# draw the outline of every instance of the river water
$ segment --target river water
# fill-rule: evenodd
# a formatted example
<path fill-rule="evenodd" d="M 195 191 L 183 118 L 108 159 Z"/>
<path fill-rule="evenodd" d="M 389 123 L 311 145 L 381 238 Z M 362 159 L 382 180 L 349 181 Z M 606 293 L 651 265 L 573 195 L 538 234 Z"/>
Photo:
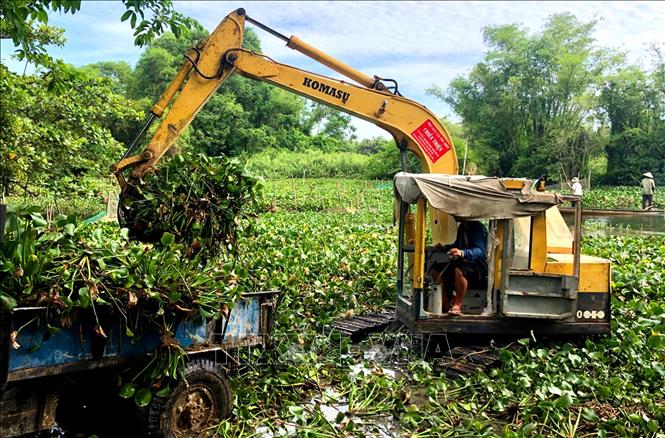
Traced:
<path fill-rule="evenodd" d="M 659 215 L 637 216 L 583 216 L 583 229 L 586 235 L 590 232 L 605 232 L 613 234 L 627 233 L 648 234 L 658 234 L 665 235 L 665 214 Z M 571 226 L 574 218 L 572 214 L 563 214 L 564 219 L 569 226 Z"/>

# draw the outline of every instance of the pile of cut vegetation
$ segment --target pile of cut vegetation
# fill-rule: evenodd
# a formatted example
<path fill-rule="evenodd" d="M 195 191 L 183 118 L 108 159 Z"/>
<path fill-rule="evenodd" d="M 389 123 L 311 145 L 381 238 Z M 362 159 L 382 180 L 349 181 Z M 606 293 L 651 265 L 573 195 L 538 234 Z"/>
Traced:
<path fill-rule="evenodd" d="M 9 211 L 4 237 L 0 245 L 0 301 L 2 311 L 10 311 L 19 306 L 42 306 L 46 309 L 41 323 L 47 331 L 55 332 L 68 327 L 84 312 L 95 320 L 97 336 L 107 337 L 99 318 L 111 316 L 121 321 L 130 337 L 139 332 L 139 326 L 149 323 L 159 328 L 163 339 L 172 339 L 174 322 L 186 318 L 218 319 L 239 299 L 241 292 L 234 269 L 235 255 L 233 251 L 239 224 L 252 211 L 260 181 L 247 174 L 238 162 L 222 157 L 180 155 L 172 159 L 135 188 L 133 201 L 123 203 L 124 221 L 134 224 L 131 230 L 108 224 L 84 224 L 73 217 L 61 218 L 50 223 L 44 220 L 37 207 Z"/>
<path fill-rule="evenodd" d="M 122 197 L 119 207 L 120 225 L 127 227 L 132 238 L 146 242 L 157 242 L 165 232 L 173 233 L 176 241 L 187 245 L 188 254 L 202 252 L 212 255 L 234 248 L 237 235 L 237 227 L 239 220 L 248 214 L 257 197 L 260 186 L 260 180 L 246 173 L 244 166 L 238 160 L 225 157 L 210 157 L 203 155 L 186 154 L 174 156 L 166 166 L 148 174 L 141 183 L 130 187 Z"/>
<path fill-rule="evenodd" d="M 250 214 L 258 193 L 259 180 L 247 174 L 239 162 L 227 158 L 187 154 L 176 156 L 161 168 L 147 176 L 144 182 L 134 188 L 131 198 L 125 198 L 121 209 L 124 221 L 130 229 L 100 224 L 86 225 L 69 216 L 47 224 L 36 207 L 9 212 L 4 241 L 0 246 L 0 298 L 5 309 L 10 309 L 18 305 L 53 305 L 56 310 L 68 311 L 76 307 L 86 308 L 97 303 L 123 308 L 135 306 L 145 300 L 158 300 L 157 308 L 170 307 L 195 311 L 206 317 L 213 316 L 214 310 L 205 299 L 207 294 L 215 293 L 215 302 L 233 303 L 236 296 L 228 291 L 227 276 L 233 261 L 233 251 L 240 220 Z"/>

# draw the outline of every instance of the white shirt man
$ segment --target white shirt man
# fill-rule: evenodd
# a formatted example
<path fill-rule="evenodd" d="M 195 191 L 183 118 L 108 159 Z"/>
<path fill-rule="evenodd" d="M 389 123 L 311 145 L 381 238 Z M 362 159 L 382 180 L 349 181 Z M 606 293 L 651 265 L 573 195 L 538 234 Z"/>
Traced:
<path fill-rule="evenodd" d="M 571 189 L 574 195 L 582 197 L 583 193 L 583 189 L 581 183 L 579 182 L 579 178 L 575 177 L 571 180 L 572 184 L 573 185 L 568 184 Z"/>

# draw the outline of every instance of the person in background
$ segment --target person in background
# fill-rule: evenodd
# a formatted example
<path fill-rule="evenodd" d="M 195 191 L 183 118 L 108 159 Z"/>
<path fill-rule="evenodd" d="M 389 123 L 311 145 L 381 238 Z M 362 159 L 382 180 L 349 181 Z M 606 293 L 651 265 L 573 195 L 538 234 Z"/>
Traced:
<path fill-rule="evenodd" d="M 569 188 L 570 188 L 573 193 L 573 195 L 581 197 L 583 196 L 583 188 L 580 182 L 578 177 L 573 177 L 571 181 L 573 183 L 568 183 Z"/>
<path fill-rule="evenodd" d="M 580 199 L 583 195 L 583 189 L 578 177 L 573 177 L 571 181 L 567 183 L 573 195 L 578 196 Z M 571 201 L 571 207 L 575 207 L 577 201 Z"/>
<path fill-rule="evenodd" d="M 653 204 L 653 194 L 655 190 L 655 183 L 654 178 L 651 172 L 647 172 L 643 174 L 643 177 L 640 184 L 642 190 L 642 208 L 643 210 L 647 208 L 646 206 L 648 203 L 648 208 L 652 208 Z"/>
<path fill-rule="evenodd" d="M 443 291 L 443 311 L 449 306 L 450 285 L 454 285 L 455 295 L 449 313 L 453 315 L 460 315 L 462 311 L 462 304 L 469 285 L 477 287 L 486 287 L 488 268 L 486 257 L 486 251 L 488 231 L 482 222 L 471 220 L 461 222 L 458 227 L 456 240 L 451 244 L 442 247 L 452 258 L 451 262 L 442 266 L 432 268 L 432 279 L 442 285 Z"/>

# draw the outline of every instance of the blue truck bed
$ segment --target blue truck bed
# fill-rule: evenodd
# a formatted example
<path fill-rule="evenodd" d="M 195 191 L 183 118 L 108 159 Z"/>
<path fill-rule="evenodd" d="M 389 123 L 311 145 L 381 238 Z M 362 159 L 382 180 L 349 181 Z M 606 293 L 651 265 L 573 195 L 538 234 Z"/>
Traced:
<path fill-rule="evenodd" d="M 74 321 L 70 329 L 62 329 L 56 333 L 48 333 L 40 322 L 40 317 L 44 312 L 44 308 L 16 308 L 13 313 L 10 332 L 26 324 L 20 331 L 16 339 L 21 348 L 15 349 L 11 348 L 0 358 L 7 370 L 6 382 L 10 382 L 80 370 L 112 366 L 131 361 L 137 357 L 146 355 L 158 348 L 160 341 L 160 334 L 156 328 L 145 325 L 131 339 L 125 331 L 125 326 L 116 320 L 103 330 L 108 337 L 104 338 L 94 333 L 95 321 L 86 319 Z M 198 318 L 180 320 L 174 329 L 176 342 L 185 350 L 195 352 L 236 348 L 243 346 L 264 345 L 271 330 L 277 292 L 271 291 L 246 294 L 233 307 L 227 321 L 223 318 L 217 321 Z"/>
<path fill-rule="evenodd" d="M 87 312 L 78 314 L 69 328 L 49 332 L 44 324 L 45 308 L 17 308 L 10 314 L 2 314 L 0 321 L 0 436 L 16 436 L 49 429 L 54 426 L 59 395 L 63 382 L 106 369 L 106 376 L 119 374 L 125 366 L 144 359 L 161 345 L 159 329 L 147 323 L 139 324 L 133 337 L 127 336 L 125 324 L 112 315 L 99 320 L 107 337 L 95 333 L 96 320 Z M 279 291 L 266 291 L 246 294 L 236 303 L 226 319 L 210 320 L 192 318 L 179 320 L 173 328 L 174 339 L 190 358 L 211 356 L 234 360 L 229 353 L 241 347 L 266 346 L 272 328 Z M 21 347 L 13 349 L 10 335 L 15 329 L 19 331 L 16 341 Z"/>

